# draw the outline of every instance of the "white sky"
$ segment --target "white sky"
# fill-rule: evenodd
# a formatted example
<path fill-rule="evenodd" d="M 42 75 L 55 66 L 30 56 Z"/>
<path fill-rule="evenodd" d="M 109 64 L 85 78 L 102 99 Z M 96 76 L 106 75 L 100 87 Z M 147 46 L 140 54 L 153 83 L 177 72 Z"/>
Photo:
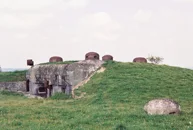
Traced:
<path fill-rule="evenodd" d="M 47 62 L 51 56 L 60 56 L 65 60 L 83 60 L 86 52 L 95 51 L 102 55 L 109 54 L 113 55 L 115 60 L 120 61 L 131 61 L 136 57 L 141 56 L 146 57 L 150 55 L 160 56 L 164 58 L 164 64 L 185 67 L 193 67 L 193 0 L 0 0 L 0 65 L 4 68 L 21 68 L 26 67 L 26 59 L 33 59 L 36 63 Z"/>

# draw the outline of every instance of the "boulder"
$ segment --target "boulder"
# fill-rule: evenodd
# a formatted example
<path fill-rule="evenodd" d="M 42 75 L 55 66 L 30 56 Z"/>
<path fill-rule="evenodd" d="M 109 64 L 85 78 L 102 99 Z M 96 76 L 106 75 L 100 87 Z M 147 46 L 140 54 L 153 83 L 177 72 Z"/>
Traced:
<path fill-rule="evenodd" d="M 180 111 L 180 107 L 178 103 L 170 99 L 156 99 L 149 101 L 146 105 L 145 103 L 144 109 L 148 114 L 153 115 L 164 115 L 175 114 L 179 114 L 181 110 Z"/>

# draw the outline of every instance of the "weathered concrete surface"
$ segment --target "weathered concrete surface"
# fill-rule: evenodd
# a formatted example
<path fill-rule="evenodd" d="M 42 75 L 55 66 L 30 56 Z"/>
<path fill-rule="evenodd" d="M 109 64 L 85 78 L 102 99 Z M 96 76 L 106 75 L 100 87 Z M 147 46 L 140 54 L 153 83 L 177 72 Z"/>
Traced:
<path fill-rule="evenodd" d="M 162 115 L 175 114 L 179 114 L 181 110 L 180 111 L 180 107 L 178 103 L 170 99 L 156 99 L 149 101 L 144 107 L 144 109 L 148 114 L 153 115 Z"/>
<path fill-rule="evenodd" d="M 20 91 L 25 92 L 26 90 L 26 82 L 25 81 L 22 81 L 18 82 L 0 82 L 0 88 L 1 92 L 3 90 L 13 91 L 16 92 Z"/>
<path fill-rule="evenodd" d="M 86 79 L 94 72 L 98 69 L 100 68 L 103 63 L 103 61 L 97 60 L 83 60 L 85 61 L 80 61 L 75 63 L 69 64 L 57 64 L 41 65 L 37 65 L 31 68 L 27 73 L 26 77 L 29 81 L 29 86 L 30 94 L 37 95 L 39 95 L 41 92 L 40 93 L 40 88 L 45 88 L 47 89 L 41 93 L 43 93 L 46 92 L 47 96 L 45 97 L 48 97 L 52 95 L 57 92 L 64 92 L 68 94 L 70 94 L 72 92 L 72 88 L 82 81 Z"/>

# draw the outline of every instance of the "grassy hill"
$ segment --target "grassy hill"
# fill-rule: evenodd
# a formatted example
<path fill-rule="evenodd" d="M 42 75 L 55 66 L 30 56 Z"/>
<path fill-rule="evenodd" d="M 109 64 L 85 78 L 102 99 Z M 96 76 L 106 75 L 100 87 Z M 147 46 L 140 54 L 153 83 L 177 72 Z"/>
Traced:
<path fill-rule="evenodd" d="M 7 72 L 0 72 L 0 82 L 6 82 L 21 81 L 25 81 L 26 80 L 25 76 L 26 74 L 26 70 L 22 70 L 22 71 Z"/>
<path fill-rule="evenodd" d="M 80 99 L 55 100 L 51 99 L 40 100 L 34 99 L 28 99 L 16 94 L 12 94 L 5 92 L 0 92 L 0 125 L 2 130 L 28 129 L 37 130 L 73 130 L 71 129 L 80 130 L 193 130 L 193 70 L 160 65 L 133 63 L 123 63 L 109 62 L 104 65 L 107 68 L 105 72 L 101 73 L 95 74 L 87 84 L 77 90 L 75 94 L 79 95 L 85 91 L 86 95 Z M 181 115 L 157 116 L 149 116 L 144 112 L 143 107 L 147 101 L 157 98 L 170 98 L 176 101 L 180 104 L 182 111 Z"/>

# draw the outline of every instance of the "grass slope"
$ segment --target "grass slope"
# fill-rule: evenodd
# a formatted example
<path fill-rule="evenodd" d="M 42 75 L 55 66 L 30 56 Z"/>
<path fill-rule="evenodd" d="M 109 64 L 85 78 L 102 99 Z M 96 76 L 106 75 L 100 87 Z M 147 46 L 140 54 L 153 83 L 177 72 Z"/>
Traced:
<path fill-rule="evenodd" d="M 6 82 L 21 81 L 25 81 L 26 79 L 25 80 L 26 70 L 22 71 L 18 71 L 10 72 L 0 72 L 0 82 Z"/>
<path fill-rule="evenodd" d="M 84 98 L 76 100 L 72 99 L 62 100 L 55 100 L 49 99 L 43 100 L 27 99 L 19 95 L 12 95 L 4 93 L 0 93 L 0 125 L 2 130 L 28 129 L 37 130 L 54 130 L 52 129 L 61 130 L 128 130 L 193 130 L 193 80 L 193 71 L 191 70 L 173 67 L 148 64 L 128 63 L 117 63 L 111 62 L 105 64 L 106 70 L 104 73 L 99 73 L 93 76 L 89 82 L 78 90 L 75 92 L 79 94 L 86 91 L 86 94 Z M 158 116 L 149 116 L 142 110 L 145 103 L 154 98 L 171 98 L 178 102 L 181 106 L 182 112 L 180 115 Z"/>

